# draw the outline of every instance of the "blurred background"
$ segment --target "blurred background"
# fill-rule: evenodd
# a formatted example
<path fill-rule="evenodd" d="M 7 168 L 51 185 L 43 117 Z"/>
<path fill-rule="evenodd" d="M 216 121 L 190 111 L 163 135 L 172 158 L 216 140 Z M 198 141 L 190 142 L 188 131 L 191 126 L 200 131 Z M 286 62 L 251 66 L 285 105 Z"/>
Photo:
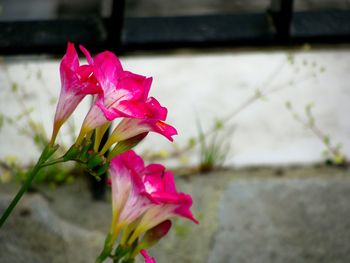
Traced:
<path fill-rule="evenodd" d="M 348 161 L 350 154 L 350 122 L 346 114 L 350 111 L 350 0 L 248 0 L 189 0 L 185 1 L 151 0 L 0 0 L 0 165 L 0 209 L 4 208 L 7 201 L 25 178 L 25 171 L 37 157 L 51 132 L 53 118 L 60 87 L 59 65 L 68 41 L 83 45 L 94 54 L 107 49 L 118 54 L 125 69 L 142 75 L 154 77 L 151 94 L 168 108 L 168 123 L 176 127 L 179 134 L 172 143 L 151 133 L 136 149 L 149 162 L 162 162 L 175 170 L 180 190 L 193 194 L 195 213 L 202 223 L 198 227 L 179 220 L 174 223 L 173 230 L 152 252 L 159 262 L 328 262 L 350 262 L 350 207 L 348 203 L 350 188 Z M 93 261 L 101 246 L 110 221 L 109 194 L 105 187 L 87 180 L 77 168 L 69 166 L 45 171 L 39 176 L 33 189 L 6 229 L 0 233 L 0 262 L 74 262 Z M 91 102 L 86 98 L 58 138 L 60 144 L 68 147 L 75 139 Z"/>

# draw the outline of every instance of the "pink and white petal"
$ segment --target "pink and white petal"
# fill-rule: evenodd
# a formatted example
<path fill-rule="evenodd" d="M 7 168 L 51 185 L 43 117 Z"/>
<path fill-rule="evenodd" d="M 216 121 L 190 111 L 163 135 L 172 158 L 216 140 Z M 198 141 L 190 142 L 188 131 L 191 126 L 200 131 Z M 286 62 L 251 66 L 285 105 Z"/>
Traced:
<path fill-rule="evenodd" d="M 86 133 L 105 124 L 110 121 L 105 117 L 105 115 L 101 110 L 95 103 L 91 107 L 83 122 L 82 129 L 84 129 L 85 134 Z"/>
<path fill-rule="evenodd" d="M 97 79 L 100 83 L 102 87 L 104 90 L 108 88 L 109 88 L 109 83 L 111 83 L 115 82 L 123 70 L 120 60 L 118 59 L 116 55 L 109 51 L 105 51 L 103 52 L 98 54 L 94 59 L 95 74 Z"/>
<path fill-rule="evenodd" d="M 172 172 L 170 171 L 166 171 L 164 174 L 163 178 L 164 186 L 164 191 L 170 193 L 176 193 L 176 186 L 174 176 Z"/>
<path fill-rule="evenodd" d="M 78 55 L 75 48 L 73 43 L 68 42 L 66 52 L 60 64 L 60 71 L 63 70 L 69 69 L 73 71 L 75 71 L 79 66 L 79 60 Z"/>
<path fill-rule="evenodd" d="M 120 155 L 119 154 L 120 158 L 122 158 L 124 165 L 134 172 L 137 173 L 142 173 L 142 172 L 144 169 L 144 163 L 143 159 L 132 150 L 130 150 L 126 152 Z"/>
<path fill-rule="evenodd" d="M 112 159 L 109 172 L 110 172 L 112 185 L 113 203 L 115 208 L 119 215 L 118 219 L 120 224 L 130 224 L 144 213 L 152 203 L 145 191 L 144 185 L 142 181 L 141 175 L 144 168 L 144 164 L 142 158 L 130 150 Z"/>
<path fill-rule="evenodd" d="M 81 45 L 79 45 L 79 47 L 82 52 L 85 56 L 89 64 L 89 65 L 93 65 L 94 63 L 94 62 L 89 51 L 83 46 Z"/>
<path fill-rule="evenodd" d="M 160 134 L 166 137 L 169 141 L 173 141 L 172 135 L 173 136 L 174 136 L 178 134 L 176 129 L 172 126 L 165 123 L 165 122 L 160 121 L 156 121 L 154 122 L 150 122 L 151 129 L 152 131 Z"/>
<path fill-rule="evenodd" d="M 146 101 L 151 86 L 152 80 L 152 78 L 148 78 L 144 76 L 132 73 L 132 72 L 127 71 L 123 71 L 120 75 L 118 79 L 117 89 L 122 89 L 127 90 L 130 95 L 130 97 L 134 100 L 142 101 Z"/>
<path fill-rule="evenodd" d="M 132 187 L 127 200 L 124 207 L 120 214 L 119 220 L 124 223 L 126 224 L 130 224 L 140 217 L 149 207 L 153 205 L 152 201 L 144 191 L 140 192 L 140 191 L 141 190 L 136 187 Z"/>
<path fill-rule="evenodd" d="M 102 90 L 99 83 L 96 78 L 93 71 L 93 67 L 89 65 L 81 65 L 76 71 L 77 76 L 78 76 L 81 87 L 79 93 L 84 94 L 97 94 L 102 92 Z"/>
<path fill-rule="evenodd" d="M 151 97 L 149 98 L 148 98 L 146 102 L 147 108 L 147 112 L 145 115 L 146 118 L 158 120 L 165 121 L 167 116 L 167 108 L 164 107 L 160 105 L 160 104 L 155 98 Z"/>
<path fill-rule="evenodd" d="M 55 117 L 55 122 L 59 121 L 60 122 L 64 123 L 73 112 L 76 108 L 79 103 L 80 103 L 85 96 L 86 95 L 77 95 L 72 92 L 68 92 L 62 89 L 60 95 L 56 110 Z"/>
<path fill-rule="evenodd" d="M 189 195 L 183 193 L 179 193 L 181 194 L 181 205 L 177 206 L 174 211 L 174 215 L 175 214 L 188 219 L 192 221 L 196 224 L 199 224 L 199 220 L 195 219 L 190 209 L 192 205 L 192 197 Z"/>
<path fill-rule="evenodd" d="M 148 110 L 145 104 L 141 102 L 137 101 L 127 100 L 121 100 L 116 107 L 112 108 L 109 112 L 114 112 L 119 114 L 124 117 L 143 119 L 145 118 Z"/>
<path fill-rule="evenodd" d="M 150 194 L 153 200 L 157 200 L 153 197 L 155 196 L 151 193 L 162 191 L 163 193 L 164 189 L 164 185 L 162 180 L 159 175 L 153 174 L 149 175 L 145 175 L 143 178 L 143 181 L 145 186 L 145 190 Z M 158 204 L 158 201 L 157 202 Z"/>
<path fill-rule="evenodd" d="M 128 172 L 120 163 L 120 160 L 119 160 L 115 158 L 111 163 L 109 170 L 109 174 L 111 179 L 112 195 L 112 199 L 113 213 L 117 213 L 118 218 L 127 201 L 132 185 L 129 173 Z"/>
<path fill-rule="evenodd" d="M 132 202 L 136 198 L 137 200 L 137 195 L 145 191 L 140 177 L 137 172 L 138 170 L 143 169 L 143 160 L 133 152 L 129 151 L 125 153 L 120 155 L 113 158 L 110 165 L 109 172 L 111 179 L 112 191 L 113 205 L 118 212 L 118 213 L 122 213 L 127 206 L 128 202 Z"/>
<path fill-rule="evenodd" d="M 144 171 L 144 175 L 158 175 L 162 176 L 164 174 L 166 167 L 161 164 L 153 163 L 155 164 L 150 164 L 145 167 Z"/>

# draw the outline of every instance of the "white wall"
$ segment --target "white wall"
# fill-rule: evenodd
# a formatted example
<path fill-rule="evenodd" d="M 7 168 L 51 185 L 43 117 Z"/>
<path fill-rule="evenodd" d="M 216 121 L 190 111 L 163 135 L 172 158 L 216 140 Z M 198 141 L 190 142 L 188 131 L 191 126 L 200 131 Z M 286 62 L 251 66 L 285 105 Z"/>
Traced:
<path fill-rule="evenodd" d="M 220 52 L 186 53 L 163 55 L 138 55 L 121 58 L 125 69 L 154 78 L 151 94 L 169 109 L 168 122 L 176 127 L 179 133 L 175 140 L 178 145 L 185 145 L 189 137 L 197 135 L 196 116 L 199 117 L 204 127 L 210 127 L 214 119 L 227 116 L 254 94 L 256 89 L 267 91 L 276 88 L 282 88 L 277 92 L 272 93 L 264 100 L 258 100 L 239 113 L 230 123 L 235 123 L 236 127 L 232 140 L 232 149 L 226 163 L 232 165 L 308 163 L 320 161 L 323 145 L 309 130 L 303 128 L 301 124 L 295 121 L 284 105 L 286 100 L 290 100 L 300 115 L 304 117 L 304 108 L 307 103 L 314 102 L 314 112 L 316 123 L 324 133 L 329 134 L 334 143 L 342 143 L 344 153 L 350 157 L 350 122 L 347 115 L 350 110 L 350 49 L 302 50 L 294 53 L 294 65 L 288 62 L 286 51 L 246 51 L 228 50 Z M 19 88 L 25 90 L 26 96 L 25 103 L 30 107 L 35 106 L 34 118 L 43 123 L 49 135 L 54 112 L 56 106 L 49 103 L 49 97 L 57 97 L 60 87 L 58 66 L 60 61 L 43 58 L 25 58 L 6 58 L 0 72 L 0 112 L 10 117 L 22 112 L 20 105 L 11 91 L 8 78 L 19 83 Z M 5 124 L 0 131 L 0 159 L 10 154 L 27 161 L 37 157 L 38 152 L 31 141 L 17 133 L 13 127 Z M 156 150 L 167 149 L 171 152 L 172 146 L 166 139 L 152 135 L 145 140 L 140 147 L 140 152 L 150 148 Z M 86 100 L 74 117 L 78 129 L 89 104 Z M 43 79 L 36 78 L 39 69 Z M 3 66 L 7 64 L 8 74 Z M 191 154 L 192 160 L 196 154 Z"/>

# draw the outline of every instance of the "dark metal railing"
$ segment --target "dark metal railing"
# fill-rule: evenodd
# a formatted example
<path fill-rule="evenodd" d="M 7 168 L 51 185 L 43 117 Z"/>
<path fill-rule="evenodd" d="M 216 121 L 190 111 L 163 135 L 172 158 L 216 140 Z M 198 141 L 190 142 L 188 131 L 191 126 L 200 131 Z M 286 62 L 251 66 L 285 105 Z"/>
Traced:
<path fill-rule="evenodd" d="M 194 48 L 209 47 L 236 46 L 296 45 L 306 42 L 311 43 L 350 43 L 350 11 L 334 11 L 336 10 L 293 12 L 293 0 L 272 0 L 269 9 L 264 12 L 226 15 L 219 14 L 212 15 L 166 17 L 124 17 L 125 0 L 114 0 L 112 6 L 112 16 L 107 19 L 100 17 L 91 17 L 72 19 L 60 19 L 45 21 L 24 21 L 0 22 L 0 54 L 35 54 L 39 53 L 62 54 L 65 48 L 67 40 L 86 45 L 93 51 L 108 48 L 120 53 L 137 50 L 149 50 L 170 49 L 188 47 Z"/>

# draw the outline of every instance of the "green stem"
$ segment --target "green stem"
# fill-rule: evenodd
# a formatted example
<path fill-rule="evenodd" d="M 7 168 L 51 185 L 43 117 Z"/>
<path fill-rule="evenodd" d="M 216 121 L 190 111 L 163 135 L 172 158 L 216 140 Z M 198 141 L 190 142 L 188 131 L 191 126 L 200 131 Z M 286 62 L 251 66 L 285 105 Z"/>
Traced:
<path fill-rule="evenodd" d="M 108 234 L 105 241 L 103 250 L 102 251 L 96 260 L 95 263 L 101 263 L 106 259 L 108 258 L 113 248 L 113 246 L 114 242 L 111 234 Z"/>
<path fill-rule="evenodd" d="M 104 243 L 104 247 L 102 251 L 96 260 L 95 263 L 101 263 L 110 256 L 113 248 L 113 246 L 123 226 L 119 225 L 116 225 L 112 224 L 110 232 L 107 236 Z M 116 214 L 114 212 L 112 222 L 115 222 L 115 218 Z"/>
<path fill-rule="evenodd" d="M 62 157 L 59 158 L 55 159 L 49 162 L 44 163 L 39 167 L 41 168 L 45 167 L 59 163 L 66 162 L 70 160 L 67 160 Z"/>
<path fill-rule="evenodd" d="M 39 170 L 45 166 L 45 162 L 49 159 L 58 148 L 58 146 L 52 146 L 48 145 L 43 151 L 37 163 L 27 175 L 26 179 L 24 183 L 3 214 L 0 219 L 0 229 L 12 212 L 23 195 L 28 189 Z"/>

